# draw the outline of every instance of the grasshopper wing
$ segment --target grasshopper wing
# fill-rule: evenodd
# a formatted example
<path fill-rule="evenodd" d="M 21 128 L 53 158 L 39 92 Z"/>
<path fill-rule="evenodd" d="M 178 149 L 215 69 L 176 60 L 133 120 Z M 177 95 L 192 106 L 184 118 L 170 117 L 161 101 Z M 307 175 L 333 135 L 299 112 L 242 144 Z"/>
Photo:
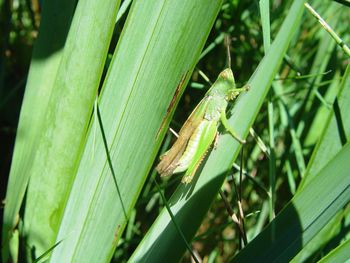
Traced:
<path fill-rule="evenodd" d="M 179 136 L 176 141 L 171 148 L 171 149 L 164 153 L 160 158 L 161 161 L 159 163 L 156 167 L 156 169 L 161 176 L 167 176 L 173 174 L 175 170 L 179 164 L 178 163 L 182 156 L 191 137 L 196 129 L 200 124 L 202 122 L 205 111 L 207 104 L 207 100 L 203 99 L 196 107 L 191 114 L 182 127 L 179 133 Z"/>
<path fill-rule="evenodd" d="M 187 170 L 182 180 L 182 182 L 187 184 L 191 182 L 197 170 L 204 158 L 214 140 L 217 133 L 217 122 L 215 121 L 203 120 L 196 130 L 192 137 L 191 137 L 185 152 L 183 156 L 185 156 L 188 154 L 192 156 L 190 162 L 187 166 Z M 181 159 L 180 162 L 181 164 Z"/>

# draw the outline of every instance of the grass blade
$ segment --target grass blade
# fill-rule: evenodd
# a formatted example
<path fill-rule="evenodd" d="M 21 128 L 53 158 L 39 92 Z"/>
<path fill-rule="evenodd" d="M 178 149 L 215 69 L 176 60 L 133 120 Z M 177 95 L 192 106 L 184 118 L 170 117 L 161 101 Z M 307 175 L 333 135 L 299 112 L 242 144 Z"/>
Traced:
<path fill-rule="evenodd" d="M 347 144 L 335 157 L 330 163 L 319 172 L 317 177 L 306 187 L 295 195 L 292 200 L 280 213 L 271 224 L 234 258 L 235 262 L 250 262 L 257 258 L 262 262 L 287 262 L 292 259 L 301 248 L 306 244 L 327 224 L 330 219 L 350 201 L 350 178 L 348 175 L 348 161 L 350 157 L 350 144 Z"/>
<path fill-rule="evenodd" d="M 189 240 L 193 237 L 203 218 L 217 194 L 226 176 L 227 171 L 232 165 L 239 152 L 240 145 L 228 135 L 222 135 L 216 149 L 212 151 L 202 170 L 200 177 L 194 179 L 194 183 L 190 186 L 180 185 L 171 198 L 169 202 L 173 213 L 178 223 Z M 274 78 L 292 37 L 299 24 L 302 12 L 304 8 L 303 1 L 294 1 L 289 13 L 268 52 L 260 64 L 249 82 L 251 90 L 239 98 L 232 112 L 232 116 L 229 121 L 231 127 L 235 127 L 238 134 L 248 134 L 250 128 L 260 108 Z M 182 256 L 185 250 L 185 246 L 174 227 L 166 210 L 163 210 L 131 258 L 130 262 L 161 262 L 163 258 L 167 258 L 173 262 L 177 262 Z"/>
<path fill-rule="evenodd" d="M 20 208 L 30 176 L 29 170 L 30 170 L 36 154 L 37 145 L 41 136 L 41 132 L 43 128 L 43 120 L 46 114 L 50 96 L 53 89 L 53 85 L 62 55 L 62 51 L 70 25 L 75 5 L 75 1 L 66 0 L 62 1 L 47 1 L 43 7 L 40 30 L 34 48 L 23 101 L 21 111 L 20 118 L 17 130 L 16 141 L 12 161 L 6 196 L 6 203 L 4 211 L 2 238 L 2 256 L 9 255 L 6 251 L 8 247 L 7 244 L 17 223 Z M 7 262 L 5 257 L 2 261 Z M 51 19 L 55 16 L 55 20 Z"/>
<path fill-rule="evenodd" d="M 79 164 L 81 153 L 85 142 L 86 130 L 88 126 L 94 101 L 101 77 L 108 49 L 114 26 L 119 0 L 104 1 L 102 5 L 91 0 L 80 1 L 76 7 L 69 33 L 65 42 L 64 51 L 52 85 L 52 92 L 49 97 L 48 105 L 45 112 L 42 128 L 36 148 L 37 153 L 29 170 L 30 182 L 28 187 L 24 220 L 25 224 L 24 235 L 26 239 L 29 257 L 34 256 L 31 251 L 35 251 L 34 257 L 43 253 L 54 244 L 57 233 L 64 209 L 77 168 Z"/>
<path fill-rule="evenodd" d="M 120 38 L 103 87 L 99 105 L 107 142 L 117 181 L 120 188 L 122 200 L 119 199 L 107 162 L 106 155 L 101 136 L 96 137 L 95 149 L 93 146 L 93 132 L 89 132 L 87 143 L 77 175 L 67 204 L 57 240 L 65 239 L 54 251 L 51 262 L 62 262 L 62 257 L 67 261 L 98 262 L 110 260 L 127 222 L 122 210 L 122 202 L 129 217 L 138 196 L 156 155 L 167 125 L 161 125 L 165 117 L 164 123 L 168 124 L 181 94 L 198 58 L 221 5 L 221 1 L 202 1 L 197 0 L 188 2 L 178 1 L 134 1 L 132 5 Z M 164 127 L 158 132 L 160 125 Z M 91 155 L 96 157 L 91 161 Z"/>

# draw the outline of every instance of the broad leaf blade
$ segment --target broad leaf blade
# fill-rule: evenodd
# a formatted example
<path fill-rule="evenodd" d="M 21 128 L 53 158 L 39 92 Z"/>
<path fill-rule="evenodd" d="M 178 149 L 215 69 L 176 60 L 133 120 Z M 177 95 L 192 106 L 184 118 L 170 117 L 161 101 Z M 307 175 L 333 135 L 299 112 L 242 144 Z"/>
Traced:
<path fill-rule="evenodd" d="M 71 186 L 73 182 L 85 141 L 86 131 L 102 73 L 120 1 L 112 0 L 98 2 L 91 0 L 79 1 L 76 8 L 57 73 L 52 84 L 52 91 L 49 97 L 48 105 L 43 118 L 43 125 L 36 148 L 37 153 L 29 171 L 30 181 L 27 193 L 25 214 L 24 218 L 25 226 L 24 232 L 29 252 L 28 257 L 32 257 L 32 250 L 35 251 L 35 257 L 39 256 L 47 251 L 54 243 Z"/>
<path fill-rule="evenodd" d="M 231 167 L 240 149 L 240 145 L 229 135 L 222 135 L 220 139 L 216 150 L 213 150 L 205 164 L 202 171 L 198 177 L 198 182 L 195 177 L 193 184 L 187 186 L 181 184 L 170 199 L 171 208 L 176 218 L 177 222 L 189 240 L 192 238 L 218 192 L 225 178 L 227 170 Z M 269 51 L 259 65 L 249 82 L 252 90 L 240 96 L 232 112 L 232 116 L 229 121 L 232 128 L 233 126 L 237 133 L 246 135 L 256 116 L 270 87 L 272 81 L 278 70 L 280 64 L 287 49 L 289 43 L 298 26 L 304 8 L 303 1 L 298 0 L 293 3 L 291 9 Z M 185 250 L 185 245 L 170 219 L 167 211 L 164 208 L 161 213 L 131 258 L 129 262 L 161 262 L 166 258 L 173 262 L 177 262 L 182 256 Z"/>
<path fill-rule="evenodd" d="M 302 247 L 306 244 L 327 224 L 330 219 L 350 201 L 350 178 L 348 174 L 349 167 L 348 162 L 350 158 L 350 144 L 347 144 L 335 157 L 332 161 L 327 164 L 310 183 L 301 191 L 296 194 L 292 200 L 281 212 L 269 226 L 242 250 L 235 258 L 236 262 L 250 262 L 258 257 L 260 262 L 286 262 L 293 258 Z"/>
<path fill-rule="evenodd" d="M 91 130 L 74 185 L 70 196 L 57 240 L 65 240 L 53 251 L 52 262 L 61 262 L 63 257 L 66 261 L 99 262 L 109 260 L 122 233 L 134 204 L 151 167 L 162 139 L 158 131 L 164 118 L 168 124 L 175 106 L 183 90 L 184 86 L 190 75 L 198 58 L 221 5 L 221 1 L 182 1 L 135 1 L 132 6 L 117 46 L 111 66 L 106 78 L 99 104 L 105 133 L 116 176 L 116 181 L 121 191 L 122 201 L 118 196 L 115 183 L 110 172 L 100 134 L 95 139 Z M 179 92 L 175 91 L 180 83 Z M 175 93 L 176 99 L 172 101 Z M 160 134 L 164 134 L 165 129 Z"/>
<path fill-rule="evenodd" d="M 42 15 L 38 38 L 35 43 L 23 101 L 21 111 L 20 118 L 17 130 L 15 146 L 7 189 L 6 198 L 6 204 L 4 210 L 4 215 L 2 237 L 2 248 L 6 250 L 12 230 L 17 223 L 16 221 L 29 179 L 30 175 L 30 170 L 36 154 L 37 145 L 41 137 L 43 126 L 43 120 L 46 114 L 50 96 L 52 92 L 53 85 L 61 59 L 62 51 L 70 25 L 76 3 L 74 1 L 67 0 L 63 1 L 48 1 L 43 4 Z M 3 250 L 2 256 L 8 254 Z M 4 259 L 4 262 L 8 260 Z"/>

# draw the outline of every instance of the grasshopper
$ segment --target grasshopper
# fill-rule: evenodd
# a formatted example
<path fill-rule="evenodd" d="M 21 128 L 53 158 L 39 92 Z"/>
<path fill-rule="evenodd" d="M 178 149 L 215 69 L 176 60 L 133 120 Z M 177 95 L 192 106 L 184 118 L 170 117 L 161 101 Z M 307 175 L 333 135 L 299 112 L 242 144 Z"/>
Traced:
<path fill-rule="evenodd" d="M 213 142 L 218 134 L 218 127 L 221 122 L 227 131 L 238 141 L 243 144 L 246 142 L 242 139 L 229 127 L 226 112 L 228 102 L 236 98 L 240 92 L 248 90 L 248 86 L 241 88 L 236 88 L 234 77 L 231 69 L 227 68 L 220 73 L 217 79 L 190 115 L 180 130 L 178 138 L 171 148 L 160 157 L 160 162 L 155 168 L 161 176 L 165 176 L 186 171 L 181 182 L 187 184 L 191 182 L 197 170 Z"/>

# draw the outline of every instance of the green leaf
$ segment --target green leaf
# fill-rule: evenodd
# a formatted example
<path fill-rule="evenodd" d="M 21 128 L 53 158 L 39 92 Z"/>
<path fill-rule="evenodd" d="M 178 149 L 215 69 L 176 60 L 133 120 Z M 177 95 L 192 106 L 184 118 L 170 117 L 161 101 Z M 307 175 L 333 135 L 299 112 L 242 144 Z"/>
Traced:
<path fill-rule="evenodd" d="M 328 114 L 328 118 L 324 129 L 320 139 L 314 150 L 313 154 L 310 160 L 305 177 L 300 184 L 299 189 L 303 189 L 318 173 L 343 147 L 350 137 L 350 117 L 348 113 L 350 110 L 349 95 L 350 97 L 350 66 L 348 65 L 339 88 L 338 94 L 334 102 L 332 111 Z"/>
<path fill-rule="evenodd" d="M 50 93 L 39 94 L 39 97 L 44 96 L 44 105 L 40 106 L 41 113 L 34 134 L 36 138 L 32 145 L 35 154 L 27 165 L 26 170 L 22 168 L 17 172 L 26 174 L 30 179 L 26 199 L 26 206 L 24 219 L 25 225 L 24 234 L 28 250 L 35 251 L 35 256 L 40 255 L 53 245 L 56 237 L 67 199 L 80 159 L 81 152 L 85 142 L 85 134 L 89 121 L 93 104 L 99 84 L 114 26 L 117 11 L 120 1 L 114 0 L 99 2 L 87 0 L 78 2 L 67 38 L 64 44 L 64 50 L 58 62 L 54 66 L 56 71 L 48 76 L 52 78 L 49 84 L 51 86 Z M 36 90 L 35 98 L 27 97 L 29 105 L 36 106 L 38 94 Z M 28 108 L 25 114 L 34 114 Z M 57 6 L 53 5 L 49 7 L 59 10 Z M 40 57 L 33 57 L 33 60 L 40 60 Z M 43 58 L 51 54 L 42 54 Z M 31 251 L 27 256 L 31 258 Z"/>
<path fill-rule="evenodd" d="M 298 191 L 303 189 L 316 177 L 318 172 L 342 149 L 343 145 L 347 142 L 350 135 L 350 119 L 347 114 L 350 110 L 349 102 L 350 92 L 350 66 L 348 65 L 339 88 L 338 94 L 333 104 L 333 109 L 328 113 L 328 117 L 323 131 L 310 159 L 306 174 L 299 186 Z M 327 225 L 299 254 L 294 260 L 298 262 L 314 253 L 325 245 L 327 241 L 331 240 L 339 231 L 340 224 L 344 216 L 339 210 L 339 214 L 332 220 Z M 336 230 L 331 231 L 331 229 L 337 229 Z"/>
<path fill-rule="evenodd" d="M 309 184 L 295 195 L 291 201 L 270 224 L 266 227 L 264 231 L 260 234 L 241 251 L 234 259 L 237 262 L 250 262 L 258 258 L 260 262 L 287 262 L 321 230 L 335 214 L 343 208 L 350 200 L 350 178 L 348 175 L 349 167 L 348 163 L 350 158 L 350 144 L 347 144 L 318 174 Z"/>
<path fill-rule="evenodd" d="M 350 253 L 349 255 L 350 247 L 350 239 L 348 239 L 348 240 L 334 249 L 327 255 L 320 260 L 319 263 L 323 263 L 342 262 L 348 262 L 350 259 Z"/>
<path fill-rule="evenodd" d="M 304 117 L 300 122 L 298 126 L 301 127 L 311 125 L 311 127 L 305 139 L 305 145 L 311 145 L 317 143 L 321 134 L 324 129 L 325 122 L 325 118 L 327 118 L 330 111 L 328 103 L 322 103 L 321 109 L 315 114 L 312 109 L 312 106 L 321 98 L 319 95 L 324 77 L 322 73 L 326 72 L 331 62 L 332 55 L 337 45 L 328 32 L 323 29 L 316 19 L 307 11 L 307 17 L 313 19 L 314 27 L 318 33 L 316 37 L 320 44 L 318 46 L 309 74 L 319 74 L 310 84 L 311 91 L 305 104 L 305 109 L 303 113 Z M 341 19 L 333 14 L 339 10 L 339 5 L 336 3 L 330 3 L 330 5 L 323 5 L 321 4 L 317 5 L 317 9 L 322 8 L 322 15 L 331 19 L 326 19 L 334 29 L 341 29 L 342 27 Z M 325 95 L 325 100 L 331 104 L 335 97 L 337 92 L 330 89 Z M 342 17 L 343 12 L 339 12 L 339 16 Z M 334 78 L 334 82 L 338 83 L 337 78 Z M 315 1 L 316 6 L 317 1 Z"/>
<path fill-rule="evenodd" d="M 70 0 L 62 1 L 46 1 L 43 6 L 42 12 L 41 25 L 38 37 L 35 43 L 24 97 L 21 110 L 20 118 L 17 130 L 15 146 L 7 189 L 6 198 L 6 204 L 4 210 L 2 241 L 3 257 L 7 254 L 7 245 L 18 220 L 18 215 L 20 208 L 30 176 L 30 171 L 37 152 L 37 146 L 41 137 L 43 126 L 43 121 L 46 115 L 50 97 L 53 89 L 53 85 L 62 56 L 62 51 L 70 25 L 76 3 Z M 7 262 L 4 257 L 2 261 Z"/>
<path fill-rule="evenodd" d="M 192 238 L 218 192 L 226 176 L 228 169 L 231 167 L 239 152 L 240 144 L 229 135 L 226 134 L 220 137 L 217 148 L 213 150 L 206 162 L 201 173 L 193 180 L 193 184 L 187 186 L 180 185 L 169 201 L 173 214 L 188 240 Z M 249 81 L 251 87 L 250 91 L 240 96 L 232 112 L 232 116 L 229 121 L 231 127 L 234 127 L 237 133 L 247 135 L 248 132 L 257 114 L 270 87 L 272 81 L 276 74 L 293 34 L 297 30 L 304 7 L 304 1 L 294 1 L 284 22 L 276 38 L 273 42 L 268 52 Z M 161 213 L 130 259 L 130 262 L 161 262 L 166 258 L 171 262 L 175 262 L 179 261 L 185 250 L 185 246 L 179 234 L 171 221 L 167 212 L 164 208 Z"/>
<path fill-rule="evenodd" d="M 221 5 L 221 1 L 204 0 L 179 1 L 134 1 L 129 13 L 104 83 L 99 105 L 104 129 L 115 174 L 115 180 L 119 187 L 122 199 L 118 197 L 116 186 L 108 165 L 102 139 L 99 133 L 95 136 L 92 128 L 89 132 L 87 142 L 77 174 L 65 211 L 57 240 L 64 240 L 53 252 L 51 260 L 53 262 L 89 262 L 104 262 L 109 260 L 122 233 L 156 155 L 166 128 L 165 125 L 160 133 L 158 132 L 165 117 L 165 123 L 169 123 L 174 108 L 197 61 Z M 174 94 L 178 94 L 172 102 Z"/>

